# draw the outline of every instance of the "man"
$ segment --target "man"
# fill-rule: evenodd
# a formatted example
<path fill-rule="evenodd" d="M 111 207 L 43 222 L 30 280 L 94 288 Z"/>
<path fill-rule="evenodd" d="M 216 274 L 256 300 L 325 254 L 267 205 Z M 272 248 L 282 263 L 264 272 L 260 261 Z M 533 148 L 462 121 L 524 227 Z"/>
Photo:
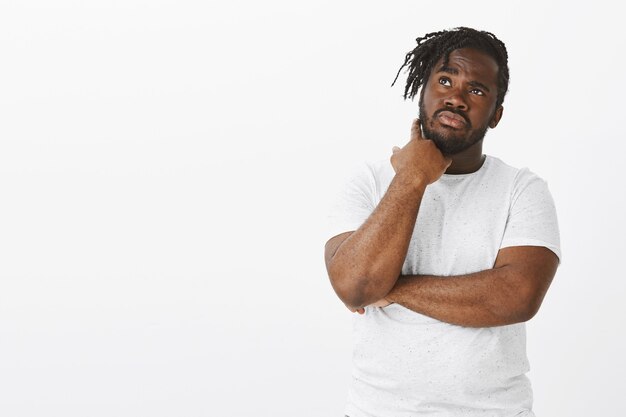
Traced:
<path fill-rule="evenodd" d="M 390 159 L 369 165 L 349 183 L 331 217 L 332 236 L 325 246 L 325 259 L 333 290 L 355 315 L 353 373 L 346 413 L 350 417 L 468 416 L 533 416 L 531 385 L 525 374 L 529 368 L 525 347 L 525 322 L 536 314 L 558 266 L 560 255 L 558 229 L 554 205 L 545 182 L 528 170 L 512 168 L 496 158 L 482 154 L 483 139 L 488 128 L 496 128 L 503 114 L 503 100 L 508 88 L 508 57 L 505 45 L 491 33 L 464 28 L 432 33 L 417 39 L 417 47 L 407 54 L 403 67 L 409 67 L 404 98 L 413 98 L 419 90 L 419 118 L 413 122 L 410 141 L 402 148 L 394 148 Z"/>

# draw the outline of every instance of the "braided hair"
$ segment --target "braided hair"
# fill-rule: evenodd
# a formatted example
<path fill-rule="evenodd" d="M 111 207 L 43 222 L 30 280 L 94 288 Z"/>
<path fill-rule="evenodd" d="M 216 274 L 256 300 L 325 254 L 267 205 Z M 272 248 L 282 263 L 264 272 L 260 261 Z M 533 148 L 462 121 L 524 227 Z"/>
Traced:
<path fill-rule="evenodd" d="M 443 57 L 444 65 L 448 64 L 449 56 L 452 51 L 463 48 L 471 48 L 479 50 L 492 57 L 499 66 L 497 81 L 498 90 L 496 102 L 496 109 L 502 104 L 508 88 L 509 80 L 508 56 L 505 44 L 490 32 L 480 31 L 465 27 L 459 27 L 455 29 L 429 33 L 422 37 L 416 39 L 417 45 L 414 49 L 406 54 L 405 61 L 398 71 L 392 85 L 394 85 L 403 68 L 407 67 L 408 75 L 403 97 L 413 99 L 420 87 L 427 82 L 434 65 Z"/>

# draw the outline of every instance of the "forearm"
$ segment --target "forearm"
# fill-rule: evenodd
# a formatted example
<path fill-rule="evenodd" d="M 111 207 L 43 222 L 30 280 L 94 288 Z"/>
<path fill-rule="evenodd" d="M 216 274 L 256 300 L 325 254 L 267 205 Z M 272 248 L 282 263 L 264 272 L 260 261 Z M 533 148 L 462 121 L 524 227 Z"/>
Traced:
<path fill-rule="evenodd" d="M 404 276 L 400 278 L 385 299 L 402 305 L 414 311 L 447 323 L 470 327 L 486 327 L 506 325 L 529 320 L 536 312 L 538 306 L 533 300 L 533 295 L 529 289 L 522 284 L 515 271 L 507 267 L 501 267 L 465 275 L 445 277 L 431 276 Z"/>
<path fill-rule="evenodd" d="M 396 175 L 379 204 L 362 226 L 349 236 L 337 249 L 328 265 L 329 276 L 336 292 L 345 304 L 353 308 L 365 306 L 385 296 L 396 283 L 406 256 L 422 197 L 427 184 L 419 179 Z"/>

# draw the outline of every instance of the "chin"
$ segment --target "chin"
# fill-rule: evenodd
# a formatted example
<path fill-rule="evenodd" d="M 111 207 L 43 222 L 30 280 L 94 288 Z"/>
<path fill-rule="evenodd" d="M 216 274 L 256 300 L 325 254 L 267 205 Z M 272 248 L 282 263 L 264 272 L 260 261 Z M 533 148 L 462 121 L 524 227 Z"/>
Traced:
<path fill-rule="evenodd" d="M 452 129 L 445 128 L 433 129 L 434 130 L 424 128 L 424 135 L 426 139 L 432 140 L 442 153 L 446 155 L 453 155 L 462 151 L 470 147 L 473 144 L 468 142 L 467 134 L 456 132 Z"/>
<path fill-rule="evenodd" d="M 432 140 L 438 148 L 444 155 L 449 156 L 457 154 L 464 151 L 472 145 L 463 142 L 457 141 L 443 140 Z"/>
<path fill-rule="evenodd" d="M 447 156 L 451 156 L 462 152 L 470 148 L 484 138 L 487 130 L 487 125 L 482 129 L 468 131 L 455 129 L 450 127 L 432 123 L 430 122 L 423 125 L 423 131 L 425 138 L 432 140 L 442 153 Z"/>

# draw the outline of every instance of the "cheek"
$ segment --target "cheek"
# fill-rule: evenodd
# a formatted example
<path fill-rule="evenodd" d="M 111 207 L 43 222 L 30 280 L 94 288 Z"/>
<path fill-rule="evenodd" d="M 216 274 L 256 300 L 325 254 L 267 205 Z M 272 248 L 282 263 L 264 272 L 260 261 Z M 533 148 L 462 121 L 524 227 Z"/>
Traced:
<path fill-rule="evenodd" d="M 485 106 L 481 108 L 479 107 L 480 111 L 475 114 L 474 119 L 477 119 L 472 121 L 475 127 L 482 126 L 489 126 L 493 120 L 495 109 L 495 104 L 485 105 Z"/>
<path fill-rule="evenodd" d="M 438 107 L 440 100 L 435 93 L 434 94 L 429 88 L 427 91 L 426 89 L 422 98 L 424 110 L 425 110 L 426 114 L 430 116 Z"/>

